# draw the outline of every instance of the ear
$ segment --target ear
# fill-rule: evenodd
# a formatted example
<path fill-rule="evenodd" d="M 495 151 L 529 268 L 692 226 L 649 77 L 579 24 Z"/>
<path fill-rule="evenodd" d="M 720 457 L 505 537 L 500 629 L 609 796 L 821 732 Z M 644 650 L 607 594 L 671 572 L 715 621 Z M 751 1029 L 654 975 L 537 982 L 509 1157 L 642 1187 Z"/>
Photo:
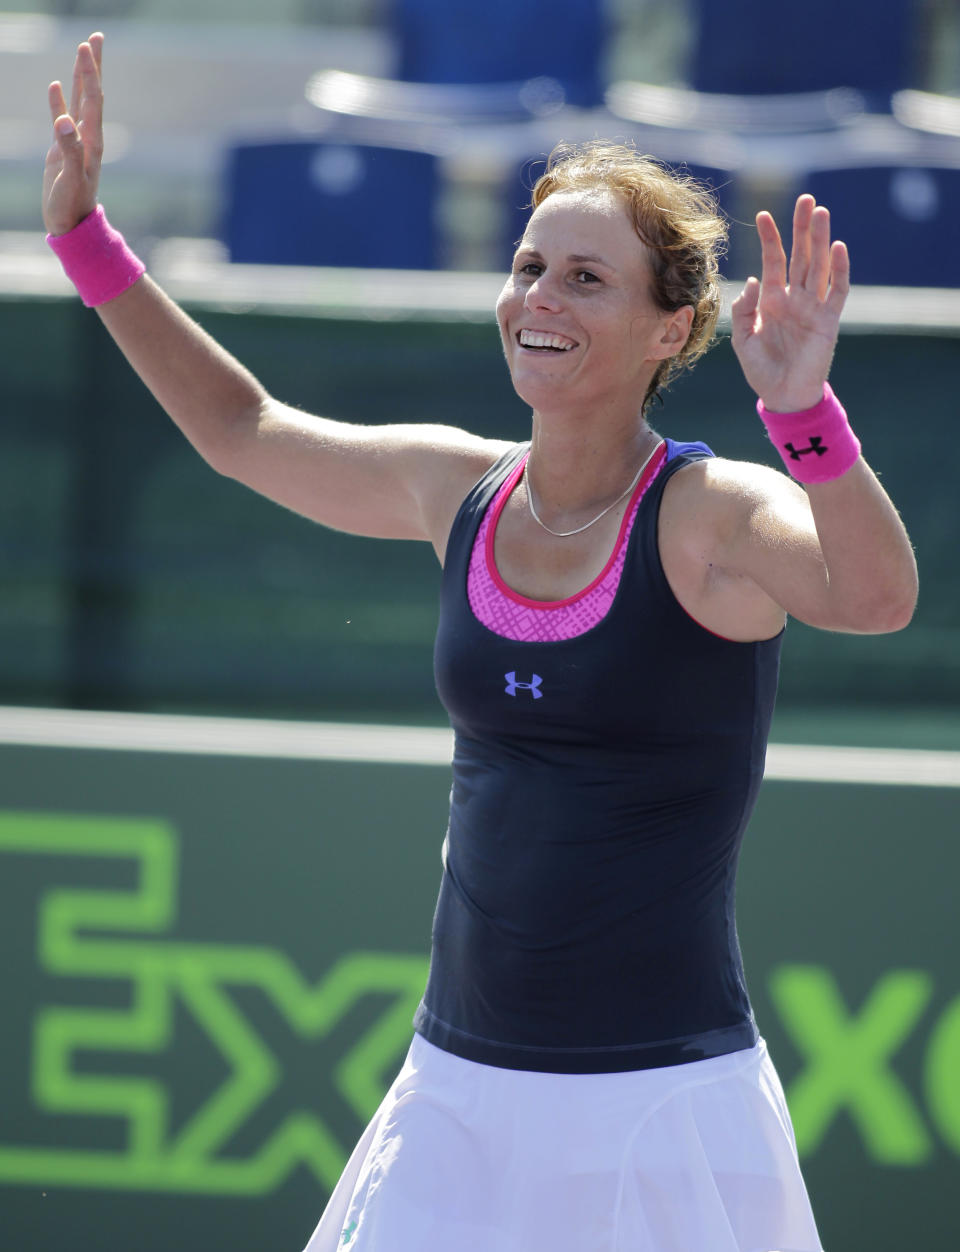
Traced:
<path fill-rule="evenodd" d="M 662 335 L 653 346 L 652 357 L 657 360 L 665 360 L 682 350 L 689 336 L 695 312 L 693 306 L 685 305 L 675 311 L 663 314 L 661 323 Z"/>

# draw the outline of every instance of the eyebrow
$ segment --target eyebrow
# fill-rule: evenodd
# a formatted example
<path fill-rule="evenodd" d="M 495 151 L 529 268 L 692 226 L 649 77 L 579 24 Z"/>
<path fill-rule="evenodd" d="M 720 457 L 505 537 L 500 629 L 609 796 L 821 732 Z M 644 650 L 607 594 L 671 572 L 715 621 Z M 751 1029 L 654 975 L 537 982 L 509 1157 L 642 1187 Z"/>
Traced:
<path fill-rule="evenodd" d="M 573 262 L 582 263 L 599 264 L 609 269 L 615 268 L 607 261 L 603 257 L 596 255 L 587 255 L 571 254 L 567 259 Z"/>
<path fill-rule="evenodd" d="M 614 266 L 599 255 L 576 254 L 568 254 L 567 262 L 582 264 L 598 264 L 610 270 L 615 270 Z M 517 249 L 517 254 L 524 253 L 542 260 L 542 253 L 536 247 L 525 246 L 521 243 Z"/>

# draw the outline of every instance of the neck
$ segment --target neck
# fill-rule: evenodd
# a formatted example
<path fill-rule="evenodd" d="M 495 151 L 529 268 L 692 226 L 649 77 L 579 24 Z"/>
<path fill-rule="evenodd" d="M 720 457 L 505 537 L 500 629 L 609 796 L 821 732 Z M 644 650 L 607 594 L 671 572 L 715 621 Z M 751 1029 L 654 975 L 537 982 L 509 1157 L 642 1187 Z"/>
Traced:
<path fill-rule="evenodd" d="M 529 488 L 535 497 L 536 512 L 549 529 L 566 530 L 584 522 L 607 505 L 617 503 L 661 438 L 641 419 L 635 418 L 629 428 L 601 432 L 580 427 L 547 425 L 537 421 L 535 416 L 527 473 Z"/>

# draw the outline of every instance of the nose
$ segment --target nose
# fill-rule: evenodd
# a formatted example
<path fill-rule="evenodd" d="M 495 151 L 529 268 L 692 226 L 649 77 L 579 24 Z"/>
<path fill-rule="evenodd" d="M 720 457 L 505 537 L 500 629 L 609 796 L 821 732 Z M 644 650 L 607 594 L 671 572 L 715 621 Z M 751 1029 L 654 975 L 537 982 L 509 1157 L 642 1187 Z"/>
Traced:
<path fill-rule="evenodd" d="M 540 310 L 555 311 L 561 307 L 562 297 L 560 285 L 552 278 L 550 274 L 545 272 L 541 274 L 527 287 L 524 298 L 525 307 L 531 310 Z"/>

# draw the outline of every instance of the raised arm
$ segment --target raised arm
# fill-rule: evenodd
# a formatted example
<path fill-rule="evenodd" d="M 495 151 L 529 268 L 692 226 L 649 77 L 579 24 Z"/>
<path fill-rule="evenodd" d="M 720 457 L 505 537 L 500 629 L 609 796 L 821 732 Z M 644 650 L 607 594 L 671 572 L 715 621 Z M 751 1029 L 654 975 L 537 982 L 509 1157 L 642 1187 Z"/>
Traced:
<path fill-rule="evenodd" d="M 719 474 L 718 491 L 740 500 L 727 529 L 726 560 L 784 610 L 809 624 L 835 630 L 877 633 L 903 628 L 912 616 L 917 594 L 916 564 L 908 536 L 894 506 L 863 457 L 841 409 L 826 384 L 838 336 L 840 315 L 849 289 L 849 261 L 844 243 L 830 241 L 829 212 L 806 194 L 796 201 L 789 268 L 776 223 L 768 213 L 758 214 L 757 226 L 762 248 L 762 279 L 750 278 L 733 308 L 733 345 L 748 383 L 756 393 L 771 437 L 801 487 L 775 473 L 754 469 Z"/>
<path fill-rule="evenodd" d="M 432 541 L 442 559 L 446 536 L 459 502 L 503 447 L 447 426 L 360 426 L 307 415 L 278 401 L 144 274 L 120 293 L 96 304 L 98 315 L 134 369 L 187 438 L 215 469 L 321 524 L 359 534 Z M 43 218 L 50 236 L 66 237 L 80 225 L 94 227 L 103 146 L 102 35 L 97 33 L 78 47 L 69 108 L 59 81 L 48 88 L 55 137 L 46 159 L 43 189 Z M 102 227 L 94 245 L 103 249 Z"/>

